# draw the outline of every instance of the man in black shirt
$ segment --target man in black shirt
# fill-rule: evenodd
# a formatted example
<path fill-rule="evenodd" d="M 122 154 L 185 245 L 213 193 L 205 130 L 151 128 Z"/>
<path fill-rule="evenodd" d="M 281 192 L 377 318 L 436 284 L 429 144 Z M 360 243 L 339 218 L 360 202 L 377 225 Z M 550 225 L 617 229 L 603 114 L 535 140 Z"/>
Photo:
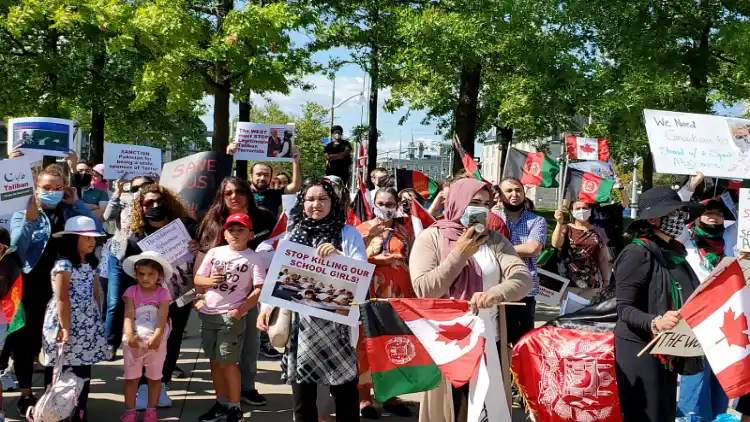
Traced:
<path fill-rule="evenodd" d="M 332 128 L 332 136 L 333 140 L 326 145 L 324 150 L 326 161 L 326 175 L 334 175 L 340 177 L 347 184 L 349 183 L 352 160 L 351 154 L 352 148 L 350 143 L 342 138 L 343 134 L 343 128 L 337 125 Z"/>
<path fill-rule="evenodd" d="M 299 151 L 294 148 L 293 155 L 293 171 L 291 183 L 282 188 L 275 189 L 270 186 L 273 178 L 273 170 L 271 166 L 266 163 L 260 162 L 255 163 L 250 169 L 251 177 L 251 186 L 256 204 L 270 211 L 273 215 L 278 216 L 281 209 L 283 195 L 296 193 L 300 190 L 302 183 Z"/>

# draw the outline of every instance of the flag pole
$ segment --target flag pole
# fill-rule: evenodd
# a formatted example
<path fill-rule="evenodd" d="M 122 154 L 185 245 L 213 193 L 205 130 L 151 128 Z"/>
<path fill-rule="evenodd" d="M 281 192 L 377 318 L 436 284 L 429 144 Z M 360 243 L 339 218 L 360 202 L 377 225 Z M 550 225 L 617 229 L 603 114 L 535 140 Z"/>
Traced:
<path fill-rule="evenodd" d="M 500 181 L 502 181 L 505 177 L 504 173 L 507 167 L 509 159 L 510 152 L 512 147 L 512 141 L 509 141 L 508 146 L 505 152 L 505 153 L 504 161 L 501 173 Z"/>
<path fill-rule="evenodd" d="M 565 158 L 563 162 L 564 166 L 562 172 L 562 182 L 559 190 L 560 194 L 558 200 L 558 209 L 562 210 L 563 206 L 563 202 L 565 197 L 565 191 L 567 179 L 567 175 L 568 165 L 569 160 L 567 154 L 567 150 L 565 153 Z"/>
<path fill-rule="evenodd" d="M 661 337 L 664 333 L 665 332 L 660 332 L 637 354 L 637 357 L 640 357 L 655 345 L 656 343 Z"/>

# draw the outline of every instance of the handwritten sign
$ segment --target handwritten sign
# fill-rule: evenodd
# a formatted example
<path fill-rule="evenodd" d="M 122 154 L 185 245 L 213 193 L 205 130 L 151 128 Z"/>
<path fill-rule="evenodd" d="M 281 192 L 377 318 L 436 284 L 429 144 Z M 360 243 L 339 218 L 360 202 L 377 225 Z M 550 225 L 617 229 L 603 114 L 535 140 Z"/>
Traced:
<path fill-rule="evenodd" d="M 162 151 L 159 149 L 145 146 L 104 143 L 104 178 L 108 180 L 115 180 L 127 173 L 129 179 L 137 176 L 154 174 L 160 175 L 162 166 Z"/>
<path fill-rule="evenodd" d="M 737 223 L 738 236 L 737 243 L 737 250 L 744 252 L 750 252 L 750 187 L 747 183 L 743 183 L 742 187 L 739 190 L 739 201 Z"/>
<path fill-rule="evenodd" d="M 694 174 L 697 170 L 707 176 L 734 179 L 741 178 L 750 179 L 750 120 L 736 119 L 709 115 L 650 110 L 644 110 L 645 125 L 657 172 L 676 174 Z"/>
<path fill-rule="evenodd" d="M 26 208 L 29 198 L 34 192 L 34 179 L 31 164 L 32 159 L 23 156 L 14 159 L 2 160 L 0 167 L 0 215 L 9 214 Z"/>
<path fill-rule="evenodd" d="M 539 279 L 539 292 L 536 297 L 537 301 L 549 306 L 559 306 L 563 294 L 569 283 L 569 279 L 565 278 L 546 270 L 539 268 L 537 268 Z"/>
<path fill-rule="evenodd" d="M 8 134 L 7 150 L 9 154 L 16 146 L 20 146 L 22 151 L 44 153 L 42 155 L 64 157 L 66 153 L 74 148 L 74 122 L 70 120 L 40 117 L 30 117 L 9 119 L 7 124 Z"/>
<path fill-rule="evenodd" d="M 364 301 L 374 272 L 374 266 L 366 261 L 355 260 L 337 254 L 326 258 L 318 257 L 316 249 L 285 240 L 280 242 L 272 261 L 260 297 L 261 302 L 350 326 L 358 326 L 359 309 L 350 303 Z"/>
<path fill-rule="evenodd" d="M 650 354 L 666 355 L 686 357 L 694 357 L 703 356 L 704 352 L 692 329 L 687 324 L 684 320 L 681 320 L 674 329 L 664 332 L 651 350 Z"/>
<path fill-rule="evenodd" d="M 178 160 L 165 163 L 162 169 L 160 184 L 179 194 L 184 204 L 190 206 L 195 206 L 199 216 L 209 208 L 214 201 L 216 193 L 224 178 L 231 175 L 233 164 L 233 157 L 222 153 L 212 152 L 202 152 Z"/>
<path fill-rule="evenodd" d="M 292 148 L 295 142 L 295 129 L 294 125 L 273 125 L 243 122 L 238 122 L 234 139 L 237 143 L 237 149 L 234 155 L 237 160 L 270 161 L 292 162 Z"/>
<path fill-rule="evenodd" d="M 144 251 L 154 251 L 163 255 L 169 262 L 173 264 L 190 255 L 188 248 L 188 244 L 191 239 L 187 230 L 181 220 L 176 219 L 150 235 L 138 242 L 138 246 Z"/>

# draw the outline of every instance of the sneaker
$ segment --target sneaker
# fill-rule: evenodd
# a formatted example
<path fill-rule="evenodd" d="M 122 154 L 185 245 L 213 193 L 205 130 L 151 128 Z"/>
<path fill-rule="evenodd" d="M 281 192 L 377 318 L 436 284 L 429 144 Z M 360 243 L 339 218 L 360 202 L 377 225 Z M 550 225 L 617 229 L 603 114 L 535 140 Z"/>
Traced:
<path fill-rule="evenodd" d="M 26 418 L 26 413 L 28 408 L 33 406 L 37 403 L 37 399 L 32 395 L 28 396 L 23 396 L 18 400 L 17 405 L 18 413 L 21 417 Z"/>
<path fill-rule="evenodd" d="M 185 371 L 180 368 L 176 366 L 172 372 L 172 377 L 174 378 L 181 379 L 186 378 L 186 374 Z"/>
<path fill-rule="evenodd" d="M 244 422 L 244 417 L 243 413 L 241 409 L 237 407 L 233 407 L 228 410 L 226 421 L 227 422 Z"/>
<path fill-rule="evenodd" d="M 216 422 L 224 420 L 227 418 L 229 409 L 223 405 L 217 402 L 216 401 L 212 408 L 206 413 L 198 417 L 199 422 Z"/>
<path fill-rule="evenodd" d="M 136 399 L 136 407 L 135 405 L 136 410 L 141 411 L 145 410 L 148 406 L 148 384 L 141 384 L 138 388 Z"/>
<path fill-rule="evenodd" d="M 158 422 L 158 417 L 155 409 L 147 409 L 144 414 L 144 416 L 142 422 Z"/>
<path fill-rule="evenodd" d="M 16 382 L 11 375 L 11 371 L 8 367 L 0 376 L 0 382 L 2 385 L 2 391 L 15 391 L 18 387 Z"/>
<path fill-rule="evenodd" d="M 139 422 L 138 419 L 137 412 L 135 411 L 127 411 L 121 418 L 121 422 Z"/>
<path fill-rule="evenodd" d="M 278 359 L 282 357 L 282 353 L 275 349 L 270 343 L 265 343 L 261 344 L 260 349 L 260 355 L 268 359 Z"/>
<path fill-rule="evenodd" d="M 161 383 L 161 390 L 160 395 L 157 406 L 159 408 L 168 408 L 172 406 L 172 400 L 168 395 L 167 393 L 168 389 L 165 383 Z"/>
<path fill-rule="evenodd" d="M 267 404 L 266 398 L 259 393 L 257 389 L 254 390 L 242 391 L 241 396 L 241 401 L 247 404 L 254 406 L 263 406 Z"/>

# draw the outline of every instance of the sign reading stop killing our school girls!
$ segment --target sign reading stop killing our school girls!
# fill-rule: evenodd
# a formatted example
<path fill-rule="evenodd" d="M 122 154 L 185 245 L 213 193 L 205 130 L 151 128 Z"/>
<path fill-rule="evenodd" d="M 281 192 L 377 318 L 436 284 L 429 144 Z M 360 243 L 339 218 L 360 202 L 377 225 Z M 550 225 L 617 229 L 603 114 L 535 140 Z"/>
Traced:
<path fill-rule="evenodd" d="M 336 254 L 324 258 L 318 257 L 316 249 L 285 240 L 279 243 L 269 269 L 260 297 L 260 302 L 350 326 L 357 326 L 359 319 L 359 308 L 350 304 L 364 302 L 374 271 L 374 266 L 366 261 L 355 260 Z"/>
<path fill-rule="evenodd" d="M 127 173 L 128 178 L 144 175 L 160 175 L 162 166 L 162 151 L 156 148 L 144 146 L 104 143 L 104 178 L 108 180 L 114 180 L 118 179 Z"/>
<path fill-rule="evenodd" d="M 191 239 L 186 227 L 180 219 L 176 219 L 140 241 L 136 244 L 144 251 L 152 251 L 157 252 L 164 256 L 170 263 L 174 264 L 189 255 L 191 255 L 188 249 L 188 245 Z"/>
<path fill-rule="evenodd" d="M 23 156 L 18 158 L 3 160 L 0 163 L 0 204 L 0 215 L 11 214 L 16 211 L 22 210 L 26 208 L 29 198 L 34 192 L 33 174 L 31 164 L 32 158 Z"/>
<path fill-rule="evenodd" d="M 693 331 L 684 320 L 680 320 L 678 324 L 671 330 L 663 332 L 650 352 L 652 354 L 677 356 L 686 357 L 694 357 L 703 356 L 704 352 Z"/>
<path fill-rule="evenodd" d="M 238 122 L 234 140 L 237 144 L 237 148 L 234 154 L 236 160 L 269 161 L 291 162 L 293 160 L 292 155 L 292 151 L 295 141 L 295 129 L 294 125 L 286 125 L 282 124 L 276 125 L 242 122 Z"/>
<path fill-rule="evenodd" d="M 700 171 L 707 176 L 734 179 L 750 179 L 750 120 L 730 118 L 719 116 L 651 110 L 644 110 L 645 125 L 656 170 L 660 173 L 683 174 L 693 174 Z"/>
<path fill-rule="evenodd" d="M 34 151 L 49 156 L 63 157 L 74 148 L 74 138 L 75 126 L 74 121 L 54 118 L 36 117 L 19 118 L 9 119 L 7 125 L 8 130 L 7 143 L 8 155 L 15 147 L 20 146 L 21 151 L 28 152 Z"/>

